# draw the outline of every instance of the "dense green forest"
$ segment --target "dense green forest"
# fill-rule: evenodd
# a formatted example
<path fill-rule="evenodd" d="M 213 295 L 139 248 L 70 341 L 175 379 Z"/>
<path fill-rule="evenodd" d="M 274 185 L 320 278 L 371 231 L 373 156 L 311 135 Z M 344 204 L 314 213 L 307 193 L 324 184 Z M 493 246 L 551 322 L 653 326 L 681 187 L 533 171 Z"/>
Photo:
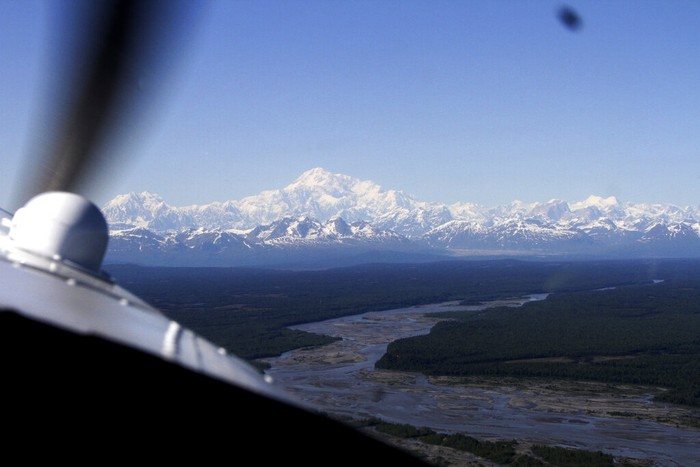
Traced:
<path fill-rule="evenodd" d="M 464 375 L 477 374 L 576 378 L 658 385 L 673 389 L 664 396 L 670 401 L 697 404 L 700 400 L 700 260 L 666 260 L 549 262 L 506 260 L 487 260 L 408 264 L 374 264 L 316 271 L 292 271 L 236 268 L 152 268 L 124 265 L 107 267 L 116 281 L 176 320 L 236 354 L 250 361 L 296 348 L 330 342 L 333 338 L 287 329 L 292 325 L 365 312 L 453 300 L 471 304 L 494 299 L 519 297 L 536 293 L 552 293 L 545 302 L 530 302 L 523 307 L 493 309 L 479 313 L 439 314 L 451 320 L 439 323 L 429 335 L 394 342 L 379 365 L 385 368 L 406 369 L 431 374 Z"/>
<path fill-rule="evenodd" d="M 534 293 L 591 289 L 622 284 L 648 283 L 659 276 L 659 268 L 685 270 L 698 264 L 617 261 L 603 262 L 534 262 L 507 260 L 453 261 L 419 264 L 375 264 L 316 271 L 296 271 L 238 268 L 154 268 L 125 265 L 112 265 L 106 269 L 118 283 L 135 293 L 169 316 L 243 358 L 251 360 L 274 355 L 296 348 L 330 342 L 332 338 L 287 329 L 291 325 L 328 319 L 358 313 L 454 300 L 476 303 L 490 299 L 517 297 Z"/>
<path fill-rule="evenodd" d="M 440 314 L 440 318 L 452 318 L 435 325 L 429 335 L 393 341 L 377 367 L 416 371 L 434 375 L 488 375 L 580 379 L 619 383 L 643 384 L 671 388 L 660 400 L 700 406 L 700 277 L 690 278 L 674 278 L 651 285 L 624 286 L 608 290 L 555 293 L 544 301 L 530 302 L 519 308 L 500 308 L 479 312 L 457 312 Z"/>
<path fill-rule="evenodd" d="M 518 440 L 494 441 L 479 440 L 462 433 L 441 433 L 425 427 L 416 427 L 406 424 L 389 423 L 378 419 L 368 419 L 348 422 L 360 428 L 371 428 L 383 434 L 402 439 L 408 439 L 424 444 L 442 446 L 471 453 L 480 458 L 498 465 L 517 467 L 545 467 L 549 466 L 566 467 L 604 467 L 641 465 L 634 460 L 625 458 L 617 458 L 599 451 L 592 451 L 536 444 L 531 446 L 519 446 Z M 441 465 L 440 459 L 430 458 L 430 462 L 436 465 Z M 451 465 L 446 461 L 444 465 Z"/>

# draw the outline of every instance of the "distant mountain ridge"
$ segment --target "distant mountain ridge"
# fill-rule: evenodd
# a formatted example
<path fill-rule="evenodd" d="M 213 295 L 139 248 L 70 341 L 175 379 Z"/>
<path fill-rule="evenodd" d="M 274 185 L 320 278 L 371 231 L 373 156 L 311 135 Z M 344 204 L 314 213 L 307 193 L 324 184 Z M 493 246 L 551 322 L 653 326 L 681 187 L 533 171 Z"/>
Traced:
<path fill-rule="evenodd" d="M 265 191 L 242 199 L 181 207 L 170 206 L 158 195 L 147 192 L 119 195 L 105 205 L 103 210 L 112 231 L 108 260 L 181 265 L 235 265 L 264 264 L 280 260 L 289 264 L 314 257 L 342 257 L 393 252 L 395 257 L 474 255 L 571 255 L 623 257 L 636 256 L 700 256 L 700 208 L 658 204 L 621 203 L 613 197 L 591 196 L 585 200 L 571 203 L 561 200 L 532 203 L 513 202 L 505 205 L 489 208 L 470 203 L 441 204 L 422 201 L 401 191 L 384 189 L 375 183 L 315 168 L 305 172 L 283 189 Z"/>
<path fill-rule="evenodd" d="M 147 192 L 119 195 L 104 206 L 103 211 L 111 225 L 149 228 L 156 231 L 179 230 L 190 228 L 216 228 L 245 230 L 276 221 L 284 217 L 295 217 L 306 216 L 323 221 L 339 216 L 348 222 L 363 221 L 371 222 L 387 213 L 403 210 L 410 211 L 421 209 L 440 209 L 441 205 L 422 202 L 400 191 L 385 190 L 371 181 L 363 181 L 341 174 L 335 174 L 316 167 L 304 173 L 284 189 L 262 191 L 259 195 L 245 197 L 239 201 L 216 202 L 200 206 L 174 207 L 169 205 L 158 195 Z"/>

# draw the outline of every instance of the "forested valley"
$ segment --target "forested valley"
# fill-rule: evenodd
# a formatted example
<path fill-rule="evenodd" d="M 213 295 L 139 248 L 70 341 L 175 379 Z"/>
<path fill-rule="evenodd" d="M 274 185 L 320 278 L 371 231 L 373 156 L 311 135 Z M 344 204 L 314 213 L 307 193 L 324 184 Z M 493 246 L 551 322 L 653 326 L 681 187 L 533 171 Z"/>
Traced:
<path fill-rule="evenodd" d="M 668 401 L 700 405 L 700 260 L 559 261 L 482 260 L 410 264 L 375 264 L 323 270 L 303 271 L 237 268 L 153 268 L 129 265 L 111 265 L 107 269 L 116 281 L 187 327 L 251 362 L 258 358 L 278 355 L 288 350 L 331 342 L 334 338 L 288 329 L 292 325 L 365 312 L 449 301 L 471 304 L 539 293 L 550 293 L 546 301 L 528 303 L 520 308 L 501 308 L 480 312 L 440 313 L 445 320 L 437 324 L 430 334 L 393 342 L 378 365 L 387 368 L 417 371 L 433 375 L 500 375 L 554 378 L 573 378 L 655 385 L 671 389 L 664 396 Z"/>
<path fill-rule="evenodd" d="M 428 335 L 394 341 L 376 367 L 414 371 L 434 375 L 464 376 L 469 375 L 516 376 L 571 379 L 658 386 L 670 389 L 657 400 L 700 406 L 700 280 L 696 278 L 674 278 L 652 285 L 625 286 L 607 290 L 557 293 L 550 295 L 547 300 L 527 303 L 519 308 L 499 308 L 481 312 L 440 313 L 440 318 L 451 318 L 437 324 Z"/>

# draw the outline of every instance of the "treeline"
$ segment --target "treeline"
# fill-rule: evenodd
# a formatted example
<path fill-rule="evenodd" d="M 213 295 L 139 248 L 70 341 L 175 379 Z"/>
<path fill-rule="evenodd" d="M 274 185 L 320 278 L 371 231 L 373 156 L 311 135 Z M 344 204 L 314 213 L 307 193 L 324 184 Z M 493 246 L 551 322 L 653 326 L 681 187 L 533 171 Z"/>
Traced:
<path fill-rule="evenodd" d="M 620 458 L 598 451 L 592 451 L 542 445 L 520 446 L 516 440 L 500 441 L 490 441 L 480 440 L 461 433 L 441 433 L 425 427 L 415 427 L 411 425 L 390 423 L 377 419 L 354 421 L 355 426 L 365 428 L 369 427 L 380 433 L 394 437 L 413 440 L 424 444 L 442 446 L 470 453 L 481 458 L 497 464 L 518 467 L 554 466 L 561 467 L 606 467 L 634 465 L 630 459 Z M 440 465 L 440 459 L 429 459 L 435 464 Z"/>
<path fill-rule="evenodd" d="M 245 268 L 153 268 L 125 265 L 113 265 L 105 267 L 119 284 L 135 293 L 172 318 L 245 359 L 274 356 L 291 349 L 331 342 L 332 338 L 287 329 L 293 325 L 366 312 L 454 300 L 471 303 L 536 293 L 586 290 L 616 285 L 649 283 L 655 279 L 687 274 L 698 269 L 698 261 L 632 261 L 548 262 L 505 260 L 451 261 L 417 264 L 372 264 L 318 271 L 285 271 Z"/>
<path fill-rule="evenodd" d="M 673 276 L 661 283 L 619 287 L 609 290 L 555 293 L 544 301 L 528 303 L 519 308 L 500 308 L 476 312 L 458 312 L 439 314 L 452 320 L 438 323 L 428 335 L 394 341 L 377 364 L 380 368 L 414 371 L 432 375 L 475 375 L 559 378 L 659 386 L 671 389 L 658 398 L 663 401 L 700 406 L 700 271 L 684 277 Z"/>

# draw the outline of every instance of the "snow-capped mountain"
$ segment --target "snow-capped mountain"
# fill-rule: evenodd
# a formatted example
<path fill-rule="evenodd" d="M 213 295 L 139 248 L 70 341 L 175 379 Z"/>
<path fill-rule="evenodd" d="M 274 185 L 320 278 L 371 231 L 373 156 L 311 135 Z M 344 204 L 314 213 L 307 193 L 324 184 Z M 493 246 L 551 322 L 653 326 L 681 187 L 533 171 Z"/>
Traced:
<path fill-rule="evenodd" d="M 272 257 L 292 263 L 302 257 L 319 259 L 321 254 L 329 258 L 359 254 L 391 252 L 403 257 L 407 255 L 512 254 L 627 256 L 700 256 L 700 208 L 668 205 L 621 203 L 614 197 L 591 196 L 585 200 L 571 203 L 561 200 L 533 203 L 515 202 L 490 208 L 469 203 L 443 204 L 425 202 L 401 191 L 387 190 L 374 183 L 315 168 L 304 173 L 285 188 L 267 191 L 241 199 L 196 206 L 172 207 L 156 194 L 145 192 L 119 195 L 102 207 L 112 232 L 107 260 L 167 264 L 227 265 L 270 264 Z M 283 256 L 293 250 L 297 257 Z"/>
<path fill-rule="evenodd" d="M 341 174 L 335 174 L 316 167 L 304 173 L 284 189 L 264 191 L 257 195 L 246 197 L 238 201 L 217 202 L 202 206 L 173 207 L 168 205 L 157 195 L 148 192 L 119 195 L 104 206 L 103 211 L 109 223 L 122 229 L 128 227 L 143 227 L 158 231 L 174 231 L 197 227 L 248 230 L 262 224 L 267 224 L 288 216 L 296 217 L 305 216 L 324 222 L 337 216 L 348 222 L 365 221 L 373 223 L 377 219 L 388 214 L 400 212 L 413 213 L 421 210 L 427 213 L 434 211 L 439 215 L 446 208 L 442 205 L 420 201 L 400 191 L 386 190 L 371 181 L 363 181 Z"/>

